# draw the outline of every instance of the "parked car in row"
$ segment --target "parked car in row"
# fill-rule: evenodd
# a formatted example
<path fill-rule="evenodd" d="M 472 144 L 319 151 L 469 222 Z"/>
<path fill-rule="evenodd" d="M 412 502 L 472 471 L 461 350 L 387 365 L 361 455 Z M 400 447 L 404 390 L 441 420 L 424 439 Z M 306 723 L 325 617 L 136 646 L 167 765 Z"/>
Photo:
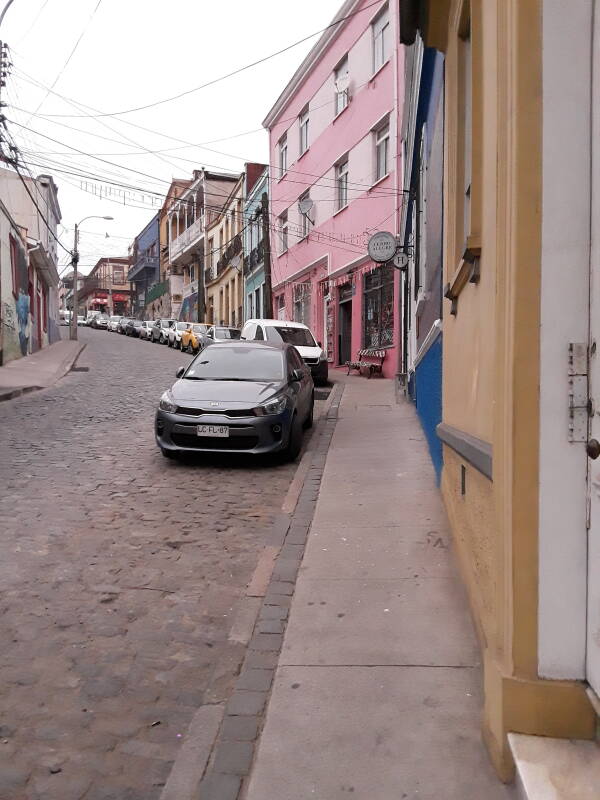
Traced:
<path fill-rule="evenodd" d="M 97 329 L 107 329 L 109 320 L 109 316 L 104 313 L 100 313 L 92 319 L 91 323 L 91 327 Z"/>
<path fill-rule="evenodd" d="M 118 322 L 117 325 L 116 332 L 120 334 L 125 334 L 125 328 L 127 324 L 131 318 L 127 317 L 121 317 Z"/>
<path fill-rule="evenodd" d="M 328 377 L 328 364 L 327 357 L 320 343 L 316 341 L 308 327 L 302 323 L 282 320 L 264 319 L 250 319 L 244 325 L 241 332 L 241 339 L 249 341 L 266 341 L 276 343 L 287 343 L 295 346 L 303 360 L 310 368 L 314 382 L 319 385 L 327 383 Z"/>
<path fill-rule="evenodd" d="M 139 337 L 139 333 L 142 325 L 142 321 L 137 319 L 129 318 L 124 326 L 124 333 L 128 336 Z"/>
<path fill-rule="evenodd" d="M 140 339 L 147 340 L 151 340 L 151 332 L 154 322 L 152 321 L 142 321 L 141 328 L 140 326 L 138 335 Z"/>
<path fill-rule="evenodd" d="M 180 367 L 176 373 L 177 381 L 160 399 L 155 420 L 156 441 L 165 457 L 173 458 L 180 454 L 200 451 L 262 454 L 280 451 L 287 459 L 294 460 L 301 450 L 304 427 L 312 427 L 314 408 L 314 386 L 310 371 L 294 346 L 288 344 L 251 341 L 230 341 L 217 344 L 212 342 L 186 367 Z"/>
<path fill-rule="evenodd" d="M 198 323 L 192 323 L 188 329 L 182 331 L 180 345 L 180 349 L 191 354 L 199 352 L 204 347 L 212 340 L 207 335 L 209 328 L 208 324 Z"/>
<path fill-rule="evenodd" d="M 171 327 L 174 326 L 177 321 L 171 318 L 159 319 L 154 321 L 151 332 L 151 342 L 162 344 L 166 344 L 168 340 L 168 332 Z"/>
<path fill-rule="evenodd" d="M 78 327 L 83 326 L 85 326 L 85 317 L 82 315 L 78 315 L 77 318 L 77 325 Z"/>
<path fill-rule="evenodd" d="M 176 347 L 177 349 L 181 349 L 181 339 L 182 333 L 190 328 L 192 323 L 188 322 L 177 322 L 168 329 L 168 338 L 167 343 L 169 347 Z"/>
<path fill-rule="evenodd" d="M 116 332 L 118 324 L 121 318 L 119 315 L 112 315 L 109 319 L 107 328 L 108 332 Z"/>
<path fill-rule="evenodd" d="M 241 331 L 237 328 L 225 326 L 211 326 L 207 332 L 207 336 L 214 341 L 222 341 L 239 340 L 241 337 Z"/>
<path fill-rule="evenodd" d="M 102 313 L 98 311 L 91 310 L 87 312 L 85 320 L 85 326 L 92 327 L 95 319 Z"/>

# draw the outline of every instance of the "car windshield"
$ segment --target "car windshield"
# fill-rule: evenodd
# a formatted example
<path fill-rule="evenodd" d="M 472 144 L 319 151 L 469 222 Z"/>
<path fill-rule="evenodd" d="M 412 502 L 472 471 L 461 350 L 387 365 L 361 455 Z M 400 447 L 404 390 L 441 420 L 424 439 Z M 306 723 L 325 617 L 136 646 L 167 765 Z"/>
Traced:
<path fill-rule="evenodd" d="M 208 330 L 208 326 L 199 324 L 198 324 L 191 326 L 193 327 L 193 331 L 197 333 L 204 333 Z"/>
<path fill-rule="evenodd" d="M 241 331 L 236 329 L 230 328 L 226 328 L 217 327 L 215 330 L 215 338 L 224 339 L 240 339 Z"/>
<path fill-rule="evenodd" d="M 142 322 L 138 320 L 134 320 L 133 323 L 134 327 L 140 327 L 144 324 Z"/>
<path fill-rule="evenodd" d="M 268 341 L 289 343 L 297 347 L 302 346 L 313 347 L 317 346 L 313 337 L 309 330 L 305 328 L 300 328 L 280 326 L 265 326 Z"/>
<path fill-rule="evenodd" d="M 176 329 L 182 331 L 188 329 L 189 325 L 189 323 L 185 322 L 180 322 L 176 324 Z"/>
<path fill-rule="evenodd" d="M 121 318 L 118 316 L 111 316 L 110 319 L 112 321 L 117 321 Z"/>
<path fill-rule="evenodd" d="M 187 380 L 228 380 L 270 382 L 283 380 L 284 374 L 284 359 L 281 350 L 264 347 L 235 347 L 212 345 L 203 350 L 201 354 L 194 359 L 184 376 Z"/>
<path fill-rule="evenodd" d="M 171 326 L 173 322 L 173 320 L 163 320 L 162 322 L 161 320 L 161 325 L 163 328 L 167 328 Z"/>

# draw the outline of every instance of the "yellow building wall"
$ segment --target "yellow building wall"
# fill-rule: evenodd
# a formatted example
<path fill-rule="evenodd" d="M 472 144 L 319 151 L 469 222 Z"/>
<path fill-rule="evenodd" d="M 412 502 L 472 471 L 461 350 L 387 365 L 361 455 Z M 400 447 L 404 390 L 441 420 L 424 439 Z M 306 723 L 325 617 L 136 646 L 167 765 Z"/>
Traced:
<path fill-rule="evenodd" d="M 484 736 L 501 778 L 510 779 L 513 767 L 506 739 L 507 731 L 592 739 L 596 720 L 579 682 L 540 680 L 537 673 L 539 389 L 539 317 L 541 260 L 542 134 L 541 97 L 541 0 L 430 0 L 428 7 L 430 37 L 425 44 L 442 48 L 446 55 L 444 232 L 445 283 L 457 289 L 454 316 L 449 301 L 444 304 L 443 423 L 493 446 L 492 480 L 484 475 L 446 444 L 441 488 L 453 531 L 456 549 L 483 652 L 485 696 Z M 464 41 L 470 36 L 472 66 L 472 158 L 470 227 L 462 217 L 464 202 Z M 459 281 L 473 255 L 480 254 L 478 279 Z"/>

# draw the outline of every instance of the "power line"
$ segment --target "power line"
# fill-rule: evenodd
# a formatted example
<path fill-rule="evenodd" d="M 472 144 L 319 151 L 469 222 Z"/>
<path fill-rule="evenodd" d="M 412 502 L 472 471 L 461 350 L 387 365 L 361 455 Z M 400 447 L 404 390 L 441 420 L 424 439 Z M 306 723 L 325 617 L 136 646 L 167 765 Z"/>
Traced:
<path fill-rule="evenodd" d="M 179 142 L 188 147 L 193 147 L 199 149 L 203 149 L 216 154 L 246 162 L 252 161 L 252 159 L 244 158 L 244 157 L 207 147 L 202 144 L 196 144 L 174 136 L 139 125 L 128 120 L 121 120 L 119 119 L 114 121 L 116 121 L 144 131 L 153 135 L 157 135 L 170 140 Z M 403 192 L 397 192 L 394 190 L 382 190 L 377 188 L 371 189 L 371 185 L 355 181 L 349 181 L 349 186 L 354 185 L 359 186 L 364 190 L 372 189 L 371 190 L 372 194 L 390 196 L 391 195 L 403 194 Z M 294 169 L 290 167 L 287 171 L 288 173 L 315 178 L 322 180 L 336 181 L 334 178 L 323 178 L 323 176 L 314 173 L 310 173 L 300 170 Z M 61 123 L 56 122 L 56 120 L 49 118 L 53 115 L 37 115 L 54 124 L 62 125 L 63 127 L 70 128 L 71 126 Z M 95 136 L 112 141 L 117 141 L 91 132 L 87 132 L 77 128 L 72 128 L 72 129 L 87 135 Z M 70 104 L 83 105 L 64 96 L 54 92 L 58 96 Z M 225 171 L 230 171 L 218 165 L 210 164 L 204 161 L 204 165 Z M 270 163 L 266 165 L 273 169 L 277 170 L 280 168 L 276 165 Z M 334 99 L 323 104 L 323 106 L 329 105 L 335 101 Z M 294 120 L 298 117 L 294 116 L 282 121 L 287 121 Z M 150 154 L 157 154 L 159 151 L 146 150 Z M 287 178 L 288 182 L 293 183 L 292 178 Z M 189 159 L 189 163 L 197 163 L 190 159 Z M 322 106 L 316 106 L 313 110 L 320 108 Z M 86 154 L 91 157 L 95 157 L 91 154 Z M 366 85 L 368 81 L 361 85 L 362 86 Z M 316 181 L 311 185 L 317 185 Z M 143 147 L 138 142 L 137 145 Z M 333 186 L 329 186 L 328 188 L 333 188 Z M 70 115 L 62 115 L 67 117 Z M 42 84 L 37 83 L 42 86 L 44 85 Z"/>
<path fill-rule="evenodd" d="M 34 205 L 40 217 L 51 235 L 62 249 L 70 255 L 71 253 L 62 243 L 59 239 L 41 210 L 36 200 L 30 190 L 25 179 L 19 170 L 15 158 L 15 160 L 11 162 L 9 161 L 14 168 L 22 183 L 26 191 Z"/>
<path fill-rule="evenodd" d="M 54 80 L 49 89 L 38 105 L 34 113 L 37 113 L 47 98 L 50 92 L 57 83 L 63 74 L 71 60 L 97 11 L 103 0 L 98 0 L 92 12 L 79 36 L 67 58 Z"/>
<path fill-rule="evenodd" d="M 245 65 L 219 77 L 193 88 L 164 99 L 140 106 L 116 112 L 107 112 L 91 115 L 49 115 L 47 116 L 69 117 L 94 116 L 92 117 L 120 116 L 151 108 L 171 102 L 199 91 L 248 70 L 290 50 L 318 35 L 361 13 L 374 6 L 382 4 L 382 0 L 375 1 L 345 16 L 338 19 L 321 29 L 267 56 Z"/>

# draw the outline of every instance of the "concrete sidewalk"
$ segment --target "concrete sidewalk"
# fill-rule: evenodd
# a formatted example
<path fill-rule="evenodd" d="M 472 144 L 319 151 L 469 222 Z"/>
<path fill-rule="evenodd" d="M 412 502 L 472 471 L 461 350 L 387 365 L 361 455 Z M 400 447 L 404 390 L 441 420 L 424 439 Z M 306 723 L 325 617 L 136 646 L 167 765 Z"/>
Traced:
<path fill-rule="evenodd" d="M 246 800 L 349 800 L 388 800 L 406 798 L 425 800 L 494 800 L 513 797 L 513 791 L 497 781 L 481 741 L 480 726 L 482 700 L 479 654 L 466 602 L 450 552 L 450 533 L 423 434 L 411 404 L 396 404 L 392 381 L 348 378 L 327 460 L 316 510 L 292 602 L 290 616 L 263 729 L 247 791 Z"/>
<path fill-rule="evenodd" d="M 0 401 L 7 400 L 27 392 L 47 388 L 64 376 L 71 368 L 85 345 L 79 341 L 73 341 L 66 339 L 42 349 L 31 355 L 11 361 L 0 368 Z"/>

